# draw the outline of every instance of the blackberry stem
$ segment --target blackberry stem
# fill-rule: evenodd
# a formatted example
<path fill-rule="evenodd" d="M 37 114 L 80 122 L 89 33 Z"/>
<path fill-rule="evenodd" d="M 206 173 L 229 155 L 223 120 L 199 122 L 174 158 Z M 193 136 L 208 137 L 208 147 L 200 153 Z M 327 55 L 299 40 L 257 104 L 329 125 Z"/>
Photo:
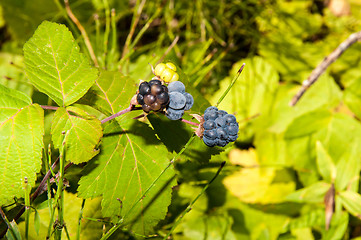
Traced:
<path fill-rule="evenodd" d="M 101 121 L 102 124 L 115 118 L 121 115 L 131 111 L 134 109 L 134 105 L 130 104 L 131 105 L 127 108 L 116 113 L 115 114 L 108 117 L 102 120 Z"/>
<path fill-rule="evenodd" d="M 199 125 L 200 124 L 196 123 L 186 120 L 182 118 L 181 121 L 194 126 L 198 127 Z"/>

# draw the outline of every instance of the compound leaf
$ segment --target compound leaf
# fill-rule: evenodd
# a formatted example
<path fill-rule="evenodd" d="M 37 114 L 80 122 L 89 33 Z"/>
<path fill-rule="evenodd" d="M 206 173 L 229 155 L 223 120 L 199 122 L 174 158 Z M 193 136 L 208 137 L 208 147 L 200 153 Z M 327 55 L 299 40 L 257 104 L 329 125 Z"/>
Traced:
<path fill-rule="evenodd" d="M 6 204 L 15 197 L 23 197 L 25 192 L 24 187 L 24 178 L 26 177 L 30 186 L 34 186 L 36 175 L 39 171 L 41 167 L 41 161 L 43 144 L 44 124 L 44 116 L 42 108 L 36 104 L 31 104 L 31 100 L 25 95 L 17 90 L 9 89 L 0 84 L 0 94 L 2 97 L 0 101 L 0 173 L 0 190 L 1 194 L 0 201 L 0 205 Z"/>
<path fill-rule="evenodd" d="M 67 106 L 75 102 L 84 95 L 93 84 L 98 74 L 98 70 L 90 66 L 88 59 L 79 51 L 79 47 L 75 41 L 70 31 L 63 25 L 46 21 L 44 21 L 37 29 L 32 37 L 24 46 L 25 70 L 28 77 L 34 86 L 49 96 L 60 106 Z"/>
<path fill-rule="evenodd" d="M 55 147 L 60 149 L 62 144 L 64 133 L 67 132 L 66 139 L 66 159 L 76 164 L 88 161 L 96 155 L 100 150 L 95 149 L 99 142 L 103 134 L 102 131 L 101 122 L 96 118 L 87 114 L 86 112 L 76 107 L 68 107 L 66 108 L 59 108 L 56 112 L 53 119 L 51 131 L 53 143 Z"/>

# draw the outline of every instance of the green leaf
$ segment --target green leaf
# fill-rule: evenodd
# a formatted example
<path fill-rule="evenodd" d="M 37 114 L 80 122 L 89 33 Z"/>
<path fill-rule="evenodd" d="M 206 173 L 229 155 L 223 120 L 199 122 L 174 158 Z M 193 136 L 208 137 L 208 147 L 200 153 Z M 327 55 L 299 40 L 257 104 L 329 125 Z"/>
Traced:
<path fill-rule="evenodd" d="M 0 98 L 1 113 L 2 113 L 8 109 L 12 111 L 16 110 L 15 109 L 24 107 L 31 104 L 32 102 L 30 98 L 30 97 L 19 91 L 12 89 L 6 87 L 0 84 L 0 93 L 2 94 L 2 98 Z M 0 119 L 2 120 L 2 116 Z"/>
<path fill-rule="evenodd" d="M 343 99 L 345 103 L 358 118 L 361 118 L 361 111 L 360 107 L 361 101 L 361 78 L 355 78 L 350 80 L 345 89 Z"/>
<path fill-rule="evenodd" d="M 235 240 L 237 239 L 234 232 L 231 229 L 233 222 L 232 218 L 226 213 L 213 213 L 203 215 L 195 217 L 190 217 L 185 220 L 182 225 L 184 235 L 185 239 L 194 240 L 202 239 L 206 240 L 220 239 Z"/>
<path fill-rule="evenodd" d="M 94 85 L 85 96 L 81 101 L 82 102 L 93 106 L 102 112 L 107 115 L 113 114 L 121 110 L 126 108 L 130 105 L 130 101 L 132 97 L 136 94 L 137 85 L 135 80 L 127 76 L 122 75 L 120 72 L 105 71 L 101 71 L 98 79 L 96 80 Z M 122 119 L 122 116 L 118 117 Z"/>
<path fill-rule="evenodd" d="M 332 115 L 330 111 L 329 111 L 321 109 L 311 112 L 309 112 L 295 119 L 288 127 L 285 133 L 285 138 L 298 138 L 309 135 L 316 132 L 320 129 L 327 125 L 331 119 Z"/>
<path fill-rule="evenodd" d="M 0 176 L 0 205 L 6 204 L 15 197 L 23 197 L 25 193 L 24 188 L 24 178 L 27 177 L 29 186 L 34 186 L 36 175 L 39 171 L 41 167 L 41 161 L 43 144 L 44 124 L 43 120 L 44 116 L 42 108 L 35 104 L 31 105 L 30 99 L 22 93 L 5 87 L 0 84 L 0 94 L 2 97 L 0 101 L 0 147 Z"/>
<path fill-rule="evenodd" d="M 84 95 L 93 84 L 97 76 L 98 70 L 90 66 L 88 59 L 79 51 L 79 47 L 75 41 L 70 31 L 63 25 L 55 23 L 44 21 L 37 29 L 32 37 L 24 46 L 25 70 L 28 77 L 34 86 L 49 96 L 60 106 L 67 106 L 75 102 Z"/>
<path fill-rule="evenodd" d="M 322 240 L 323 239 L 338 240 L 343 238 L 344 237 L 349 225 L 349 215 L 344 211 L 339 211 L 341 212 L 336 212 L 332 217 L 332 218 L 329 230 L 322 230 L 323 236 Z M 323 229 L 326 229 L 323 227 L 322 225 Z"/>
<path fill-rule="evenodd" d="M 321 182 L 317 182 L 309 186 L 296 191 L 288 195 L 285 199 L 289 201 L 298 202 L 315 203 L 319 203 L 323 202 L 325 194 L 329 190 L 330 186 L 330 184 L 329 183 Z"/>
<path fill-rule="evenodd" d="M 358 190 L 359 180 L 359 175 L 361 167 L 360 155 L 361 153 L 361 143 L 357 135 L 353 142 L 348 147 L 348 148 L 340 158 L 336 166 L 337 170 L 337 175 L 335 183 L 335 186 L 338 191 L 341 191 L 347 188 L 356 191 Z"/>
<path fill-rule="evenodd" d="M 359 218 L 361 218 L 361 195 L 355 192 L 349 191 L 343 191 L 338 194 L 337 197 L 341 202 L 345 209 L 351 214 Z"/>
<path fill-rule="evenodd" d="M 316 143 L 317 159 L 317 164 L 319 172 L 323 178 L 325 180 L 329 183 L 333 183 L 336 177 L 336 168 L 334 164 L 332 159 L 324 148 L 321 142 L 317 141 Z"/>
<path fill-rule="evenodd" d="M 222 81 L 220 89 L 211 97 L 211 103 L 215 104 L 223 93 L 228 87 L 233 78 L 237 73 L 240 66 L 244 63 L 247 63 L 240 76 L 229 93 L 220 105 L 220 108 L 232 113 L 236 113 L 237 118 L 241 120 L 258 114 L 265 115 L 269 115 L 269 110 L 272 105 L 278 85 L 279 77 L 277 73 L 272 66 L 261 57 L 254 57 L 254 58 L 242 60 L 234 64 L 232 69 L 230 72 L 230 76 Z"/>
<path fill-rule="evenodd" d="M 276 99 L 271 110 L 272 114 L 270 131 L 279 133 L 284 132 L 293 121 L 298 117 L 310 112 L 322 109 L 328 109 L 337 107 L 342 99 L 342 93 L 332 77 L 327 74 L 323 74 L 314 85 L 306 91 L 304 95 L 294 107 L 289 106 L 289 103 L 292 98 L 299 90 L 299 86 L 290 83 L 282 84 L 278 88 Z M 269 121 L 271 120 L 266 118 L 262 121 Z"/>
<path fill-rule="evenodd" d="M 54 115 L 51 129 L 52 139 L 55 148 L 61 149 L 65 132 L 66 134 L 66 159 L 76 164 L 89 161 L 92 158 L 100 151 L 96 148 L 103 134 L 102 131 L 101 122 L 93 116 L 88 115 L 86 112 L 76 107 L 69 107 L 65 108 L 59 108 Z"/>
<path fill-rule="evenodd" d="M 287 227 L 289 229 L 299 229 L 308 227 L 321 226 L 325 224 L 325 210 L 321 208 L 315 208 L 317 209 L 312 208 L 312 210 L 306 213 L 304 213 L 300 216 L 296 218 L 291 219 Z"/>
<path fill-rule="evenodd" d="M 10 224 L 12 228 L 12 230 L 8 229 L 6 236 L 6 239 L 11 240 L 20 240 L 22 239 L 21 236 L 18 226 L 14 220 L 13 219 L 10 223 Z"/>
<path fill-rule="evenodd" d="M 80 179 L 78 191 L 80 197 L 87 198 L 103 195 L 102 212 L 105 217 L 111 217 L 115 222 L 119 217 L 124 219 L 124 224 L 134 232 L 145 235 L 150 232 L 159 221 L 164 218 L 171 200 L 174 173 L 173 166 L 169 167 L 147 194 L 137 205 L 133 206 L 161 173 L 169 165 L 168 152 L 166 148 L 157 138 L 154 131 L 146 124 L 132 118 L 143 112 L 135 111 L 123 115 L 110 122 L 105 124 L 100 154 L 87 165 L 84 176 Z M 107 114 L 113 114 L 129 106 L 131 97 L 135 94 L 136 86 L 135 81 L 116 72 L 102 72 L 100 77 L 86 98 L 87 101 L 93 102 L 100 111 Z"/>
<path fill-rule="evenodd" d="M 160 220 L 165 216 L 170 201 L 172 189 L 170 188 L 175 184 L 171 181 L 174 176 L 173 168 L 171 166 L 162 176 L 148 193 L 144 199 L 136 205 L 132 212 L 127 213 L 133 206 L 136 201 L 141 198 L 145 191 L 169 164 L 167 157 L 167 150 L 159 141 L 152 130 L 145 124 L 132 119 L 126 120 L 123 119 L 121 125 L 116 122 L 106 124 L 100 153 L 95 160 L 88 164 L 84 175 L 80 180 L 78 189 L 80 197 L 87 198 L 103 195 L 102 210 L 104 217 L 111 217 L 114 221 L 119 216 L 124 219 L 126 225 L 134 231 L 143 235 L 149 233 L 156 224 Z"/>

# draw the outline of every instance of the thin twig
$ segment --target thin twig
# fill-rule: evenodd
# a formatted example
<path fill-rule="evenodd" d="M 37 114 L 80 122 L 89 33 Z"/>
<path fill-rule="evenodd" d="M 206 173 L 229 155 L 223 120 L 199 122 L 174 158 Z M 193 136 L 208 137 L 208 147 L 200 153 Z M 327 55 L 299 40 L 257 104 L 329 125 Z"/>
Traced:
<path fill-rule="evenodd" d="M 179 38 L 178 34 L 174 39 L 172 43 L 171 44 L 164 53 L 161 57 L 157 62 L 157 64 L 163 61 L 163 60 L 167 55 L 173 48 L 175 46 L 179 39 Z"/>
<path fill-rule="evenodd" d="M 95 55 L 91 44 L 88 36 L 84 28 L 76 17 L 73 13 L 71 9 L 69 4 L 69 0 L 64 0 L 66 11 L 71 20 L 74 22 L 80 31 L 84 39 L 84 41 L 88 49 L 90 55 L 93 61 L 95 66 L 98 67 L 99 65 L 97 59 Z"/>
<path fill-rule="evenodd" d="M 353 44 L 356 42 L 361 40 L 361 31 L 360 31 L 350 35 L 347 39 L 343 42 L 328 56 L 315 68 L 307 79 L 303 83 L 301 88 L 298 92 L 292 99 L 289 104 L 290 106 L 294 106 L 300 99 L 309 87 L 317 81 L 320 76 L 328 67 L 331 64 L 338 58 L 342 55 L 343 52 Z"/>
<path fill-rule="evenodd" d="M 198 127 L 200 125 L 197 123 L 195 123 L 191 121 L 186 120 L 182 118 L 181 121 L 188 124 Z"/>
<path fill-rule="evenodd" d="M 131 105 L 127 108 L 123 110 L 122 110 L 117 113 L 106 118 L 102 120 L 101 121 L 102 124 L 115 118 L 121 115 L 131 111 L 133 110 L 134 105 L 130 104 Z"/>
<path fill-rule="evenodd" d="M 143 118 L 147 115 L 144 114 L 142 114 L 133 118 L 135 120 Z"/>
<path fill-rule="evenodd" d="M 59 108 L 55 106 L 40 105 L 40 107 L 46 110 L 56 110 Z"/>

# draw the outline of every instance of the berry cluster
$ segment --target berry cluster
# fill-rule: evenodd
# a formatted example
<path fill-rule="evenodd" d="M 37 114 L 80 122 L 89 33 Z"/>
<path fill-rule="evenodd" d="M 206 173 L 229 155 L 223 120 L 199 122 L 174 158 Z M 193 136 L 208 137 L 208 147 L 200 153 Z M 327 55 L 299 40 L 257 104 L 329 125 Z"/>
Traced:
<path fill-rule="evenodd" d="M 173 63 L 169 62 L 167 63 L 160 63 L 156 66 L 154 70 L 154 74 L 159 77 L 159 78 L 165 82 L 173 82 L 178 81 L 179 77 L 178 73 L 176 73 L 176 67 Z"/>
<path fill-rule="evenodd" d="M 186 92 L 185 91 L 185 87 L 183 83 L 179 81 L 173 81 L 175 82 L 171 82 L 168 86 L 169 98 L 169 103 L 166 109 L 166 116 L 171 120 L 176 120 L 181 119 L 183 115 L 185 110 L 190 110 L 193 105 L 194 101 L 192 95 Z"/>
<path fill-rule="evenodd" d="M 210 147 L 218 146 L 222 147 L 226 146 L 230 142 L 234 142 L 238 138 L 238 134 L 239 126 L 234 115 L 230 114 L 223 110 L 218 110 L 218 108 L 211 106 L 205 110 L 203 118 L 204 118 L 203 128 L 204 128 L 203 136 L 203 140 L 206 145 Z"/>
<path fill-rule="evenodd" d="M 137 102 L 141 105 L 144 112 L 149 113 L 151 110 L 156 111 L 160 111 L 162 110 L 168 105 L 169 101 L 168 89 L 166 85 L 162 85 L 161 81 L 157 80 L 152 80 L 148 82 L 145 82 L 147 81 L 141 83 L 138 90 L 137 98 Z"/>

